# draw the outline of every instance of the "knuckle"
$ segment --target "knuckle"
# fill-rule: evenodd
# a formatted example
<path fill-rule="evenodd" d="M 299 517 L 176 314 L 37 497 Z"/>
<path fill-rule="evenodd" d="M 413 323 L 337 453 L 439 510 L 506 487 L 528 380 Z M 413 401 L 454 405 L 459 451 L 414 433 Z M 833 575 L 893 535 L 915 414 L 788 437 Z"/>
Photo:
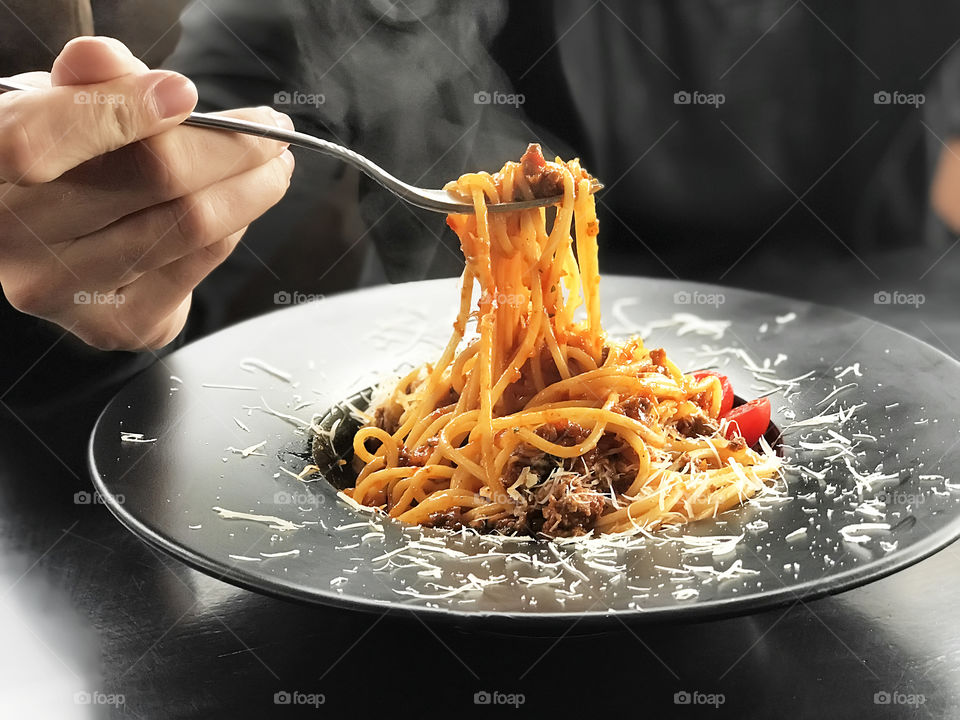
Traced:
<path fill-rule="evenodd" d="M 176 326 L 168 323 L 157 328 L 147 335 L 141 345 L 141 348 L 150 351 L 157 351 L 165 347 L 177 337 L 182 328 Z"/>
<path fill-rule="evenodd" d="M 158 243 L 162 242 L 163 237 L 145 233 L 146 234 L 133 234 L 124 237 L 118 251 L 118 262 L 121 267 L 128 268 L 127 272 L 117 281 L 127 284 L 143 273 L 150 269 L 151 252 Z"/>
<path fill-rule="evenodd" d="M 275 161 L 271 163 L 271 181 L 270 186 L 273 202 L 278 201 L 286 192 L 291 182 L 292 176 L 292 167 L 282 160 L 279 156 Z"/>
<path fill-rule="evenodd" d="M 163 348 L 176 338 L 183 326 L 183 322 L 178 322 L 176 315 L 169 315 L 167 310 L 162 307 L 149 307 L 142 305 L 137 308 L 131 308 L 124 319 L 124 329 L 126 333 L 124 349 L 154 351 Z"/>
<path fill-rule="evenodd" d="M 129 341 L 129 337 L 114 329 L 108 329 L 94 326 L 74 332 L 87 344 L 98 350 L 107 352 L 131 349 Z"/>
<path fill-rule="evenodd" d="M 72 332 L 87 344 L 98 350 L 107 351 L 137 350 L 143 347 L 143 343 L 139 340 L 137 330 L 132 327 L 128 319 L 122 318 L 123 310 L 115 310 L 108 314 L 102 314 L 90 315 L 78 318 Z"/>
<path fill-rule="evenodd" d="M 187 195 L 169 204 L 173 216 L 173 220 L 176 231 L 185 247 L 190 248 L 200 247 L 217 238 L 219 222 L 216 211 L 211 203 L 191 195 Z"/>
<path fill-rule="evenodd" d="M 145 187 L 149 188 L 156 200 L 163 201 L 178 197 L 186 192 L 187 187 L 179 170 L 180 160 L 180 151 L 175 141 L 164 134 L 136 144 L 131 148 L 135 176 Z"/>
<path fill-rule="evenodd" d="M 13 283 L 5 283 L 3 289 L 8 301 L 12 307 L 23 313 L 39 317 L 44 315 L 49 311 L 51 304 L 50 292 L 42 283 L 29 280 Z"/>
<path fill-rule="evenodd" d="M 229 237 L 215 242 L 207 244 L 200 250 L 204 259 L 214 265 L 218 265 L 222 262 L 229 256 L 233 249 L 234 244 Z"/>
<path fill-rule="evenodd" d="M 261 162 L 267 162 L 273 157 L 277 155 L 278 142 L 270 139 L 251 135 L 245 135 L 237 134 L 234 139 L 238 147 L 237 158 L 243 158 L 248 156 Z M 270 124 L 268 122 L 261 124 Z"/>
<path fill-rule="evenodd" d="M 103 109 L 104 117 L 99 119 L 106 134 L 104 147 L 128 145 L 137 139 L 139 131 L 139 117 L 133 103 L 123 102 L 112 102 L 96 106 Z"/>

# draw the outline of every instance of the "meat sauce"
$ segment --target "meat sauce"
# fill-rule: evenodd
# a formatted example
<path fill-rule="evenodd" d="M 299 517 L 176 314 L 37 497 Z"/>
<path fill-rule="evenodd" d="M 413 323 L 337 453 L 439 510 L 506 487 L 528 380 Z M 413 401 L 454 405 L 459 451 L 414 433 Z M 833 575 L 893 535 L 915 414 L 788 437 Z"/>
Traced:
<path fill-rule="evenodd" d="M 563 195 L 563 179 L 564 175 L 560 168 L 547 164 L 540 145 L 536 143 L 531 143 L 520 160 L 521 173 L 528 184 L 533 198 L 548 198 Z M 524 194 L 522 188 L 517 187 L 514 191 L 514 201 L 532 199 Z M 590 178 L 589 174 L 583 171 L 580 178 L 574 178 L 575 181 L 584 178 Z"/>

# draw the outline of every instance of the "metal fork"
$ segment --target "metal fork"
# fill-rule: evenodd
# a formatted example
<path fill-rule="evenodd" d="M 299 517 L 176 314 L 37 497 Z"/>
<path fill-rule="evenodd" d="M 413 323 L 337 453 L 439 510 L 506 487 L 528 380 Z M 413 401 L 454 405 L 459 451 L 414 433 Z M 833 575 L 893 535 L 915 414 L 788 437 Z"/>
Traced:
<path fill-rule="evenodd" d="M 398 179 L 367 158 L 341 145 L 302 132 L 286 130 L 278 127 L 205 113 L 193 112 L 185 119 L 183 124 L 268 138 L 333 156 L 357 168 L 401 199 L 413 205 L 432 211 L 443 213 L 472 214 L 474 210 L 472 203 L 462 201 L 443 189 L 431 189 L 412 186 Z M 487 210 L 491 212 L 503 212 L 559 204 L 563 196 L 552 197 L 488 205 Z M 6 79 L 0 79 L 0 91 L 33 91 L 39 88 L 22 84 Z M 594 179 L 590 192 L 596 192 L 603 188 L 603 184 Z"/>

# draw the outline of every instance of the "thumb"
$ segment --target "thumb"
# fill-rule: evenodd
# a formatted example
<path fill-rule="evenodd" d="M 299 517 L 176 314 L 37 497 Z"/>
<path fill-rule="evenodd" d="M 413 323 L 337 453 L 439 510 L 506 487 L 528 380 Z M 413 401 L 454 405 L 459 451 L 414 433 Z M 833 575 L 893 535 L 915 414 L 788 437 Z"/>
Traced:
<path fill-rule="evenodd" d="M 18 184 L 47 183 L 86 161 L 147 137 L 161 133 L 181 123 L 197 103 L 197 89 L 187 77 L 168 71 L 143 71 L 135 57 L 124 58 L 118 49 L 91 48 L 79 43 L 67 47 L 62 54 L 67 60 L 56 67 L 58 75 L 52 88 L 0 94 L 0 180 Z M 127 73 L 105 80 L 89 82 L 86 78 L 110 75 L 119 70 Z M 82 83 L 56 86 L 57 80 L 67 80 L 72 74 Z M 90 63 L 68 62 L 73 57 L 85 54 Z"/>
<path fill-rule="evenodd" d="M 148 72 L 149 68 L 132 54 L 130 50 L 120 41 L 109 37 L 78 37 L 68 42 L 54 62 L 50 75 L 51 85 L 58 86 L 91 84 L 105 82 L 132 73 Z"/>

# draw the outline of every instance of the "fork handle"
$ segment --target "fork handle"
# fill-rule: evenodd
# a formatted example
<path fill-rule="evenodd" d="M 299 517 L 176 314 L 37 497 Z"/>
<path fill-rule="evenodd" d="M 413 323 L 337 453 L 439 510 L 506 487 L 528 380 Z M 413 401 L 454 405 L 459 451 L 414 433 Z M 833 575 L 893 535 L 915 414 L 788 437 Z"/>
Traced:
<path fill-rule="evenodd" d="M 413 188 L 395 177 L 367 158 L 342 145 L 295 130 L 288 130 L 255 122 L 206 113 L 192 112 L 182 123 L 186 125 L 240 133 L 279 141 L 334 157 L 355 167 L 377 182 L 403 198 L 407 198 L 412 194 Z"/>

